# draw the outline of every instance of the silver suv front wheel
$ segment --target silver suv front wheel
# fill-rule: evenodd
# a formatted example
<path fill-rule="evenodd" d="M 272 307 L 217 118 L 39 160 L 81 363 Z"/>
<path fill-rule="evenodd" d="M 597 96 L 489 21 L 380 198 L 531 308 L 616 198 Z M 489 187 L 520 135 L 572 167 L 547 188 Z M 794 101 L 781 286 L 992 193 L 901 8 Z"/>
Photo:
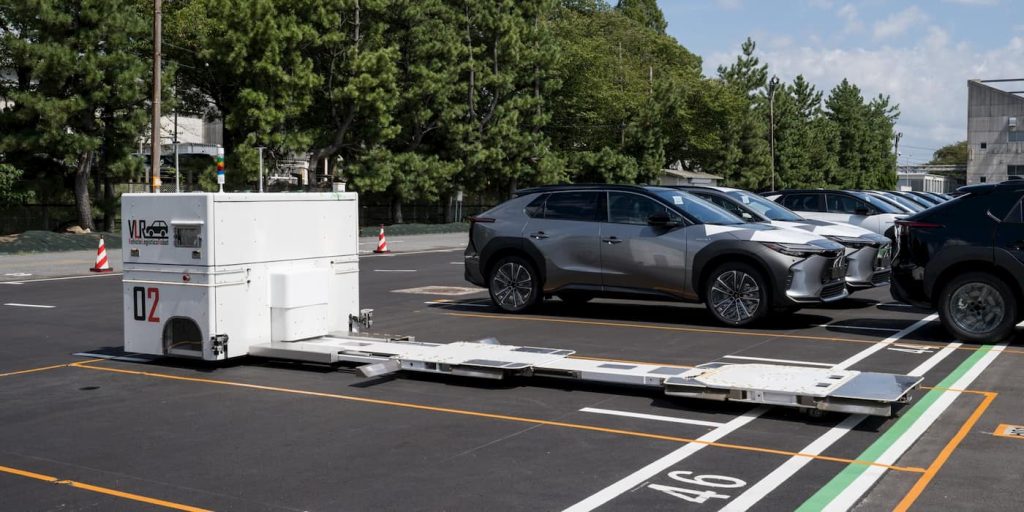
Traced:
<path fill-rule="evenodd" d="M 755 322 L 764 317 L 769 309 L 766 281 L 759 271 L 748 264 L 738 262 L 723 264 L 714 270 L 708 278 L 704 295 L 707 308 L 718 320 L 729 325 L 742 326 Z"/>
<path fill-rule="evenodd" d="M 519 256 L 507 256 L 498 261 L 491 269 L 488 279 L 488 285 L 490 296 L 494 305 L 506 312 L 521 312 L 539 302 L 540 292 L 540 286 L 539 279 L 531 263 Z"/>

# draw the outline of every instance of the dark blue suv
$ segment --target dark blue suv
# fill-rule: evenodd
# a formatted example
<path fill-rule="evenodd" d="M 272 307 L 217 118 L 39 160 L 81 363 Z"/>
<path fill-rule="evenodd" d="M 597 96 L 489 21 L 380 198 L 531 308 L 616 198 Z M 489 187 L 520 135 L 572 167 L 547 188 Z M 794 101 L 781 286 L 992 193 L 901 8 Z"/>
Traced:
<path fill-rule="evenodd" d="M 1024 315 L 1021 307 L 1024 278 L 1024 181 L 1009 181 L 998 184 L 981 184 L 961 188 L 962 196 L 896 222 L 891 293 L 896 300 L 937 310 L 945 327 L 959 339 L 974 342 L 994 342 L 1008 339 Z"/>

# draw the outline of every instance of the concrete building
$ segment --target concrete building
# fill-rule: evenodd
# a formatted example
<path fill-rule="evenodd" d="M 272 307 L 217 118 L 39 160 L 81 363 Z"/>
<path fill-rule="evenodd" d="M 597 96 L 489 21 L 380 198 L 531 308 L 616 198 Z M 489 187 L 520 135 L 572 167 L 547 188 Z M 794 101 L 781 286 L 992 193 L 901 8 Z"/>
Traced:
<path fill-rule="evenodd" d="M 904 191 L 917 191 L 943 193 L 953 192 L 959 187 L 964 185 L 967 167 L 963 165 L 909 165 L 898 167 L 897 177 L 898 177 L 897 189 Z"/>
<path fill-rule="evenodd" d="M 1024 176 L 1024 122 L 1024 79 L 1002 79 L 998 80 L 968 80 L 968 157 L 967 184 L 1004 181 L 1010 176 Z"/>
<path fill-rule="evenodd" d="M 704 185 L 717 186 L 719 182 L 725 178 L 720 176 L 703 172 L 698 169 L 692 170 L 686 170 L 687 165 L 682 162 L 677 160 L 666 169 L 663 169 L 658 184 L 663 186 L 680 185 Z"/>

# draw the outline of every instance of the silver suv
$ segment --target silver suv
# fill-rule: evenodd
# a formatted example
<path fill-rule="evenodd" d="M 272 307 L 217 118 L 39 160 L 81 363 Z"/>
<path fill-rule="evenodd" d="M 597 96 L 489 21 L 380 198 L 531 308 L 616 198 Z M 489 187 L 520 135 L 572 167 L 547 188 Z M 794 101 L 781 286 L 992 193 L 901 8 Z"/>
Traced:
<path fill-rule="evenodd" d="M 750 223 L 690 194 L 669 188 L 613 185 L 547 186 L 522 190 L 514 198 L 472 219 L 469 241 L 465 254 L 465 279 L 488 289 L 495 306 L 507 312 L 523 311 L 552 295 L 570 303 L 583 303 L 596 297 L 703 302 L 718 320 L 729 325 L 748 325 L 773 312 L 792 312 L 805 304 L 840 300 L 848 295 L 844 279 L 847 267 L 843 246 L 813 233 Z"/>

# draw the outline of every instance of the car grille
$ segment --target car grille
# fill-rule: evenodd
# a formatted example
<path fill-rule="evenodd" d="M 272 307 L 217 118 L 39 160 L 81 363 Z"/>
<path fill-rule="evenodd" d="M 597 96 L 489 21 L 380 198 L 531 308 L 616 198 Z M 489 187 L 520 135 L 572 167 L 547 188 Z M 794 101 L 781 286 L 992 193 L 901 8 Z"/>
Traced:
<path fill-rule="evenodd" d="M 822 272 L 821 279 L 821 283 L 828 283 L 836 280 L 840 280 L 844 279 L 848 269 L 848 262 L 845 256 L 840 256 L 827 259 Z"/>
<path fill-rule="evenodd" d="M 845 286 L 846 286 L 844 281 L 840 281 L 835 283 L 825 285 L 822 289 L 821 298 L 826 299 L 840 295 L 845 291 Z"/>
<path fill-rule="evenodd" d="M 889 282 L 891 277 L 891 272 L 888 270 L 884 270 L 886 271 L 878 272 L 873 275 L 871 280 L 872 284 L 877 285 L 884 284 Z"/>
<path fill-rule="evenodd" d="M 875 259 L 874 267 L 877 269 L 887 269 L 891 267 L 891 244 L 885 244 L 880 247 L 877 255 Z"/>

